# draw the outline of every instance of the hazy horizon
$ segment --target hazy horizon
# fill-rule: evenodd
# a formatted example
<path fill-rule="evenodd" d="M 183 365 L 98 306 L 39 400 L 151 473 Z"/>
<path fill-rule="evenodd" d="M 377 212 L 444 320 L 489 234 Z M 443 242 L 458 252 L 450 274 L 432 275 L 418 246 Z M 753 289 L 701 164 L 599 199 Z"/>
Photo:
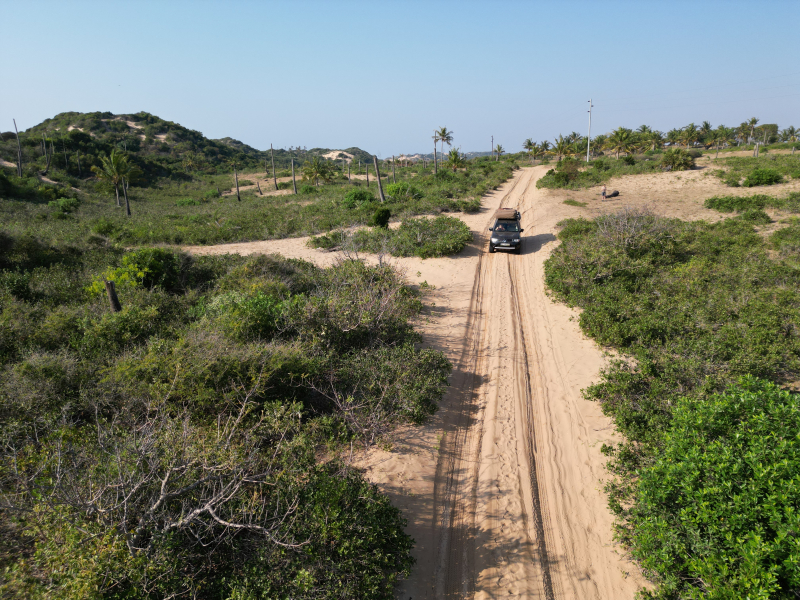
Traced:
<path fill-rule="evenodd" d="M 175 1 L 165 5 L 146 1 L 129 4 L 29 2 L 4 6 L 7 28 L 6 92 L 0 102 L 1 131 L 13 130 L 13 117 L 22 131 L 64 111 L 149 112 L 214 138 L 231 137 L 257 148 L 300 146 L 339 149 L 356 146 L 382 156 L 431 152 L 433 128 L 445 126 L 454 131 L 453 145 L 465 152 L 489 152 L 492 137 L 509 152 L 519 151 L 525 139 L 543 140 L 574 131 L 587 134 L 589 97 L 593 100 L 592 134 L 644 124 L 664 130 L 703 120 L 734 126 L 755 115 L 763 123 L 799 126 L 800 68 L 794 66 L 792 42 L 800 9 L 794 2 L 593 2 L 527 3 L 511 2 L 364 3 L 360 2 L 228 3 Z"/>

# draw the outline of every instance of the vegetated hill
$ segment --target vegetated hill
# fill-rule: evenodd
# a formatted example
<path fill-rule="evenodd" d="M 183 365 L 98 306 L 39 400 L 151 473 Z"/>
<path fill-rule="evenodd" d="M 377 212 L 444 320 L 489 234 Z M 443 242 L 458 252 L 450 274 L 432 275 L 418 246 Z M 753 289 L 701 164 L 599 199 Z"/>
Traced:
<path fill-rule="evenodd" d="M 23 146 L 23 163 L 40 165 L 44 169 L 43 135 L 49 150 L 53 151 L 53 165 L 58 168 L 64 168 L 80 176 L 90 173 L 90 166 L 99 165 L 99 157 L 108 155 L 114 147 L 127 152 L 144 173 L 146 182 L 152 182 L 161 177 L 183 179 L 188 172 L 211 174 L 229 172 L 235 162 L 240 171 L 264 168 L 271 159 L 270 150 L 259 150 L 230 137 L 215 140 L 205 137 L 202 133 L 145 112 L 130 114 L 64 112 L 20 133 L 20 140 Z M 309 155 L 322 155 L 328 153 L 328 149 L 316 148 L 310 151 L 300 148 L 274 149 L 275 169 L 288 169 L 292 158 L 301 165 Z M 16 163 L 17 148 L 15 136 L 8 132 L 1 135 L 0 158 Z M 348 148 L 347 152 L 364 161 L 372 160 L 370 154 L 358 148 Z"/>

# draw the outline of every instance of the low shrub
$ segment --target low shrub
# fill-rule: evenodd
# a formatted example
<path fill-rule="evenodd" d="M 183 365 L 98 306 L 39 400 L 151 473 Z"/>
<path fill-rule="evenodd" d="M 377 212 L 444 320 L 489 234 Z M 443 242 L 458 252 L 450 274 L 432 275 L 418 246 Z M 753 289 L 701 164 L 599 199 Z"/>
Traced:
<path fill-rule="evenodd" d="M 669 171 L 680 171 L 693 169 L 695 165 L 694 157 L 686 150 L 678 148 L 671 148 L 664 152 L 661 158 L 661 164 L 662 170 Z"/>
<path fill-rule="evenodd" d="M 721 212 L 742 212 L 746 210 L 757 209 L 762 209 L 768 206 L 773 206 L 773 198 L 765 195 L 755 195 L 751 196 L 716 196 L 709 198 L 704 201 L 704 206 Z"/>
<path fill-rule="evenodd" d="M 419 199 L 423 196 L 421 192 L 408 182 L 398 182 L 398 183 L 387 184 L 386 191 L 387 195 L 394 199 L 407 198 Z"/>
<path fill-rule="evenodd" d="M 757 168 L 750 172 L 745 179 L 742 185 L 746 187 L 764 186 L 777 184 L 783 182 L 783 177 L 780 173 L 773 169 L 767 168 Z"/>
<path fill-rule="evenodd" d="M 741 213 L 738 218 L 751 223 L 754 225 L 761 225 L 771 223 L 772 220 L 767 213 L 759 209 L 748 209 Z"/>
<path fill-rule="evenodd" d="M 309 195 L 317 194 L 320 191 L 317 187 L 307 184 L 302 184 L 298 189 L 298 194 Z"/>
<path fill-rule="evenodd" d="M 373 214 L 370 221 L 370 225 L 374 227 L 384 228 L 388 228 L 388 224 L 391 216 L 391 213 L 389 209 L 384 207 L 380 207 Z"/>
<path fill-rule="evenodd" d="M 198 206 L 202 204 L 200 201 L 193 198 L 181 198 L 176 201 L 176 206 Z"/>
<path fill-rule="evenodd" d="M 47 205 L 65 214 L 74 212 L 80 207 L 80 201 L 76 198 L 61 198 L 49 202 Z"/>
<path fill-rule="evenodd" d="M 375 197 L 369 190 L 353 189 L 347 192 L 342 202 L 343 206 L 350 209 L 354 209 L 368 203 L 377 201 Z"/>

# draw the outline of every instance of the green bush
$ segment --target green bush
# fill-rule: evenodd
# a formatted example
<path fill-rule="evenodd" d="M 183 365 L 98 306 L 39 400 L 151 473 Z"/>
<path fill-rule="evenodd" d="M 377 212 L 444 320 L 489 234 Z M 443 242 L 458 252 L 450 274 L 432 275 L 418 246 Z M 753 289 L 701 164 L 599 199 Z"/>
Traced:
<path fill-rule="evenodd" d="M 358 207 L 375 201 L 376 199 L 374 195 L 368 190 L 354 189 L 348 191 L 345 195 L 342 205 L 349 209 L 354 209 Z"/>
<path fill-rule="evenodd" d="M 298 189 L 298 194 L 309 195 L 317 194 L 319 191 L 317 187 L 307 184 L 302 184 Z"/>
<path fill-rule="evenodd" d="M 748 209 L 741 213 L 738 218 L 756 225 L 761 225 L 771 223 L 772 220 L 767 213 L 759 209 Z"/>
<path fill-rule="evenodd" d="M 600 382 L 586 389 L 586 397 L 598 400 L 626 440 L 603 448 L 615 477 L 607 486 L 610 506 L 618 517 L 618 534 L 659 584 L 646 598 L 739 598 L 743 589 L 754 597 L 791 598 L 788 573 L 795 573 L 793 550 L 783 533 L 794 515 L 779 506 L 798 505 L 788 473 L 797 471 L 784 451 L 796 452 L 798 399 L 775 404 L 777 387 L 758 383 L 751 398 L 742 403 L 739 391 L 730 392 L 727 400 L 719 395 L 742 376 L 753 376 L 779 383 L 800 378 L 800 338 L 793 324 L 800 321 L 800 273 L 797 269 L 800 228 L 793 225 L 776 232 L 766 242 L 745 219 L 728 219 L 712 224 L 700 221 L 684 223 L 630 210 L 591 221 L 573 219 L 562 223 L 562 242 L 545 264 L 546 284 L 559 298 L 582 309 L 579 327 L 596 341 L 623 354 L 604 371 Z M 770 411 L 779 404 L 793 405 L 794 414 Z M 778 256 L 767 252 L 768 244 L 780 251 Z M 781 498 L 777 490 L 788 490 Z"/>
<path fill-rule="evenodd" d="M 201 205 L 201 201 L 191 198 L 181 198 L 176 201 L 176 206 L 197 206 Z"/>
<path fill-rule="evenodd" d="M 778 184 L 783 182 L 783 177 L 780 173 L 773 169 L 765 168 L 757 168 L 750 172 L 742 185 L 746 187 L 752 187 Z"/>
<path fill-rule="evenodd" d="M 422 198 L 422 193 L 408 182 L 399 182 L 386 185 L 387 195 L 394 199 L 403 197 L 417 199 Z"/>
<path fill-rule="evenodd" d="M 800 397 L 770 383 L 746 377 L 725 392 L 701 400 L 685 398 L 676 403 L 671 424 L 665 435 L 663 448 L 652 465 L 641 470 L 635 506 L 631 512 L 633 556 L 639 559 L 646 572 L 655 574 L 660 585 L 659 598 L 792 598 L 800 585 L 800 546 L 797 541 L 800 519 L 796 509 L 800 504 Z"/>
<path fill-rule="evenodd" d="M 181 269 L 181 260 L 178 254 L 169 250 L 160 248 L 143 248 L 123 255 L 121 267 L 107 269 L 102 276 L 95 277 L 89 288 L 90 293 L 97 295 L 105 293 L 103 278 L 124 286 L 141 286 L 149 289 L 158 286 L 171 291 L 178 290 L 183 285 L 180 279 Z"/>
<path fill-rule="evenodd" d="M 373 214 L 370 221 L 370 225 L 374 227 L 387 228 L 391 215 L 389 208 L 381 207 L 376 210 Z"/>
<path fill-rule="evenodd" d="M 694 157 L 690 153 L 683 149 L 677 148 L 671 148 L 664 152 L 661 159 L 661 166 L 662 170 L 677 171 L 689 170 L 695 167 Z"/>
<path fill-rule="evenodd" d="M 80 205 L 80 201 L 76 198 L 59 198 L 58 200 L 50 201 L 48 204 L 50 207 L 60 211 L 60 212 L 65 214 L 74 212 L 78 209 Z"/>

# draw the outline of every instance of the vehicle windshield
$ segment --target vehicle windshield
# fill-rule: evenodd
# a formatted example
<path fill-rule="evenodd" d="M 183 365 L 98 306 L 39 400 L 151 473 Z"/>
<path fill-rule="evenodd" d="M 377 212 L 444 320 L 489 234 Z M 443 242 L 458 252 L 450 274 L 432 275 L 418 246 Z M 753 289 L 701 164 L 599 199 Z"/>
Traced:
<path fill-rule="evenodd" d="M 494 231 L 499 232 L 520 232 L 520 227 L 518 221 L 498 221 L 495 226 Z"/>

